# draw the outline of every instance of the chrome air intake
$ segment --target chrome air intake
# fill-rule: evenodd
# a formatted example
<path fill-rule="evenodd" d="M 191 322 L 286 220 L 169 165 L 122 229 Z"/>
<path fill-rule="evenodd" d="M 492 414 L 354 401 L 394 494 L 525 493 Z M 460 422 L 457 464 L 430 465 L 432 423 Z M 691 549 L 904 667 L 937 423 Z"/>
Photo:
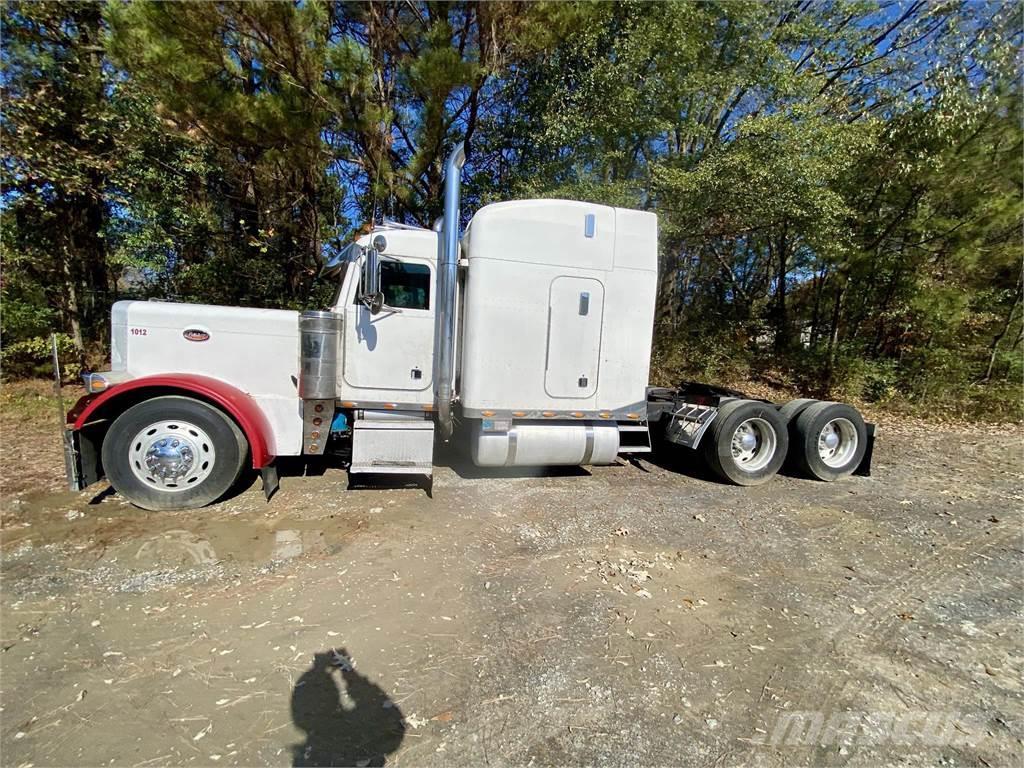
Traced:
<path fill-rule="evenodd" d="M 334 400 L 337 395 L 337 383 L 342 315 L 321 311 L 307 311 L 302 314 L 299 321 L 301 353 L 298 389 L 300 397 L 305 400 L 324 399 Z"/>
<path fill-rule="evenodd" d="M 466 160 L 464 144 L 460 143 L 454 149 L 447 159 L 445 167 L 444 223 L 437 269 L 437 295 L 435 333 L 434 378 L 434 397 L 438 428 L 443 439 L 450 439 L 453 430 L 452 415 L 455 333 L 455 315 L 459 238 L 459 217 L 461 170 Z"/>

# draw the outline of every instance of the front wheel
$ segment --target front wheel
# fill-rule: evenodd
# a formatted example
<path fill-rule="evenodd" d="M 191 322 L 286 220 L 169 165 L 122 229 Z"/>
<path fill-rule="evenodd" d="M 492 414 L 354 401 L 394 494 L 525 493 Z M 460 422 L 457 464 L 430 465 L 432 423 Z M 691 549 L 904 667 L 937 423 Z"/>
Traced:
<path fill-rule="evenodd" d="M 723 404 L 704 439 L 705 456 L 711 469 L 724 480 L 742 486 L 757 485 L 768 481 L 777 473 L 786 456 L 789 440 L 787 425 L 773 405 L 757 401 L 735 400 Z"/>
<path fill-rule="evenodd" d="M 113 422 L 102 445 L 102 463 L 107 476 L 115 490 L 136 506 L 150 510 L 195 509 L 211 503 L 226 493 L 240 476 L 248 447 L 246 439 L 236 424 L 225 414 L 204 402 L 182 396 L 164 396 L 145 401 L 128 409 Z"/>

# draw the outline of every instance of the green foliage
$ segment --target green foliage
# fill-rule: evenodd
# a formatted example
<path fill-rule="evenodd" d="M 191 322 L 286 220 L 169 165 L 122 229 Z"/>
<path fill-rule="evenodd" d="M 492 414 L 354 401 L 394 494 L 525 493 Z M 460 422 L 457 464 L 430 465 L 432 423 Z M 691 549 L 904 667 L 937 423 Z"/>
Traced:
<path fill-rule="evenodd" d="M 456 140 L 469 144 L 463 208 L 516 197 L 565 197 L 657 212 L 661 250 L 654 377 L 662 384 L 683 376 L 730 380 L 769 375 L 812 393 L 842 395 L 900 407 L 969 410 L 971 404 L 1018 414 L 1024 332 L 1021 236 L 1022 93 L 1017 56 L 1022 39 L 1018 10 L 1011 4 L 959 1 L 905 4 L 860 0 L 782 5 L 759 2 L 346 2 L 189 4 L 115 0 L 108 3 L 9 3 L 3 6 L 4 115 L 2 333 L 27 361 L 37 341 L 56 328 L 72 337 L 79 356 L 104 338 L 108 303 L 121 295 L 296 308 L 325 301 L 332 287 L 314 284 L 322 257 L 342 247 L 357 226 L 383 216 L 428 227 L 442 210 L 442 160 Z M 18 363 L 5 352 L 6 373 L 43 363 Z"/>
<path fill-rule="evenodd" d="M 4 379 L 14 379 L 43 376 L 53 377 L 53 349 L 51 336 L 38 336 L 9 344 L 5 344 L 0 352 L 0 370 Z M 74 340 L 66 334 L 57 334 L 57 347 L 63 381 L 72 381 L 78 377 L 83 370 Z"/>
<path fill-rule="evenodd" d="M 88 340 L 98 338 L 95 330 L 106 310 L 112 276 L 107 264 L 104 231 L 109 213 L 104 203 L 106 180 L 116 162 L 112 153 L 113 137 L 120 127 L 105 95 L 106 75 L 102 68 L 101 7 L 89 2 L 6 3 L 2 8 L 4 109 L 0 125 L 4 154 L 0 169 L 0 183 L 4 191 L 4 219 L 0 234 L 5 260 L 4 298 L 13 302 L 3 313 L 3 332 L 7 340 L 36 332 L 56 314 L 71 334 L 80 353 Z"/>

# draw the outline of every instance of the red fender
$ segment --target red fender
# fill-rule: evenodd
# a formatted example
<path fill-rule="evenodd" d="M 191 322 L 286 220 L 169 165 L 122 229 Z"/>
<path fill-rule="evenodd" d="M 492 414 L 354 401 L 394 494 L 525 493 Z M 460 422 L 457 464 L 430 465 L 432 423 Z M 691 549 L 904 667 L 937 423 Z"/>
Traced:
<path fill-rule="evenodd" d="M 176 390 L 185 394 L 192 393 L 219 406 L 237 422 L 248 440 L 254 468 L 259 469 L 268 465 L 274 457 L 270 454 L 267 439 L 271 432 L 269 422 L 250 396 L 237 388 L 220 380 L 196 374 L 157 374 L 117 383 L 100 394 L 83 397 L 68 414 L 67 419 L 75 430 L 79 430 L 90 421 L 105 404 L 129 392 L 147 388 L 165 390 L 160 394 L 167 394 L 166 390 Z"/>

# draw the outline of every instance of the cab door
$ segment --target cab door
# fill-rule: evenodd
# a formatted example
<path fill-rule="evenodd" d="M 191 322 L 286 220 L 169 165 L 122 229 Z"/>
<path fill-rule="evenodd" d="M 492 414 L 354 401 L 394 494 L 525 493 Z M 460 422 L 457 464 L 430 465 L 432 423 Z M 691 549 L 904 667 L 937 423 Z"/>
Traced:
<path fill-rule="evenodd" d="M 342 399 L 377 402 L 430 403 L 432 399 L 432 380 L 434 321 L 433 301 L 435 280 L 433 264 L 422 259 L 383 257 L 380 264 L 380 286 L 385 306 L 375 314 L 359 301 L 355 291 L 350 294 L 345 310 L 344 353 L 342 384 Z"/>

